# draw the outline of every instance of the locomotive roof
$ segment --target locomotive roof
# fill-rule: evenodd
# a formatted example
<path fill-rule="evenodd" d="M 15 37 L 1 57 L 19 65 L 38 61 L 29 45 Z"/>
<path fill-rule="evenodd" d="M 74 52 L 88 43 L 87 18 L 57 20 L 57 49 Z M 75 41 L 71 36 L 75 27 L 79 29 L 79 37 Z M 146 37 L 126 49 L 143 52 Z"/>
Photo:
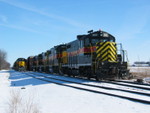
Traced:
<path fill-rule="evenodd" d="M 27 59 L 23 58 L 18 58 L 17 61 L 25 61 Z"/>
<path fill-rule="evenodd" d="M 93 30 L 92 30 L 88 32 L 90 34 L 77 35 L 77 38 L 80 40 L 82 40 L 86 38 L 91 37 L 104 38 L 108 38 L 106 37 L 110 38 L 110 37 L 115 40 L 115 37 L 108 33 L 109 32 L 101 31 L 101 30 L 93 32 Z"/>

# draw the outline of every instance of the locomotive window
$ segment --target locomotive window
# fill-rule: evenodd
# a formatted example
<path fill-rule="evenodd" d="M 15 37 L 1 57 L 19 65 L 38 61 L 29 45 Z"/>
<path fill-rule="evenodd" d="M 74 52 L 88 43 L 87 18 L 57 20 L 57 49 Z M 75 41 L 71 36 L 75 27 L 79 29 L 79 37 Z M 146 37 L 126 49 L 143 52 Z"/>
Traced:
<path fill-rule="evenodd" d="M 89 38 L 86 38 L 85 41 L 85 46 L 89 46 Z"/>
<path fill-rule="evenodd" d="M 110 42 L 113 42 L 113 40 L 110 40 Z"/>
<path fill-rule="evenodd" d="M 107 39 L 103 39 L 102 42 L 104 42 L 109 41 Z"/>
<path fill-rule="evenodd" d="M 96 33 L 91 35 L 94 37 L 98 36 L 98 33 Z"/>
<path fill-rule="evenodd" d="M 67 48 L 71 48 L 71 45 L 67 45 Z"/>
<path fill-rule="evenodd" d="M 48 54 L 51 54 L 51 51 L 48 51 Z"/>
<path fill-rule="evenodd" d="M 101 36 L 103 36 L 102 32 L 100 35 Z"/>
<path fill-rule="evenodd" d="M 110 41 L 108 40 L 110 39 L 102 38 L 104 39 L 94 38 L 96 39 L 91 39 L 91 44 L 93 45 L 97 45 L 95 44 L 99 42 L 103 42 Z M 113 40 L 109 40 L 111 41 L 113 41 Z"/>
<path fill-rule="evenodd" d="M 101 40 L 99 39 L 92 39 L 91 42 L 92 45 L 94 45 Z"/>

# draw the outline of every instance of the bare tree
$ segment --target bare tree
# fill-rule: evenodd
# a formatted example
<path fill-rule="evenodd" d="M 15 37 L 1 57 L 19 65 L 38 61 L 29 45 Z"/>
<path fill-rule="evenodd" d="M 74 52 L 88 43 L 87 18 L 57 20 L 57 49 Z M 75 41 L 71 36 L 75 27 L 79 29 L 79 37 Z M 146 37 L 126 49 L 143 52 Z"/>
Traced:
<path fill-rule="evenodd" d="M 0 51 L 0 70 L 3 69 L 9 69 L 10 65 L 6 60 L 7 54 L 5 51 L 1 50 Z"/>

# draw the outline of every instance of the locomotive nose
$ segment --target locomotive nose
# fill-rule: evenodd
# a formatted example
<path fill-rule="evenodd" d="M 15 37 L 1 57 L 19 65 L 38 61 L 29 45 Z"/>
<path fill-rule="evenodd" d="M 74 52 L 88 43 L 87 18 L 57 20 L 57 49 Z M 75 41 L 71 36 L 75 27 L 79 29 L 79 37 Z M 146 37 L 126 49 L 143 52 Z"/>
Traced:
<path fill-rule="evenodd" d="M 19 66 L 24 67 L 25 66 L 25 62 L 24 61 L 20 61 L 19 64 Z"/>
<path fill-rule="evenodd" d="M 116 43 L 115 42 L 111 42 L 107 41 L 108 42 L 98 42 L 96 45 L 96 58 L 98 62 L 107 62 L 105 61 L 110 62 L 117 62 L 117 52 Z"/>

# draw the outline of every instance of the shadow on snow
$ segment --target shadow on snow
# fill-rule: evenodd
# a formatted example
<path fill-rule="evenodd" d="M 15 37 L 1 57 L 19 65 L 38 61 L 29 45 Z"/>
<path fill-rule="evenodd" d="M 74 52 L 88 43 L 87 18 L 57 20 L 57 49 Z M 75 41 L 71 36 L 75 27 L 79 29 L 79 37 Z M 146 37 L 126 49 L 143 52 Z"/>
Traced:
<path fill-rule="evenodd" d="M 29 72 L 21 73 L 23 72 L 13 71 L 9 71 L 10 75 L 9 80 L 10 78 L 11 83 L 11 87 L 16 87 L 23 86 L 32 85 L 33 86 L 47 84 L 51 84 L 51 82 L 48 82 L 37 79 L 27 75 L 25 74 Z M 68 82 L 63 81 L 59 81 L 59 83 L 63 84 L 67 83 L 68 85 Z M 56 80 L 52 80 L 50 81 L 54 81 Z M 62 77 L 63 79 L 63 76 L 59 76 Z M 47 74 L 46 74 L 47 76 L 49 75 Z M 54 74 L 53 76 L 55 76 Z M 69 84 L 71 84 L 70 82 Z M 36 73 L 35 74 L 36 76 Z M 57 79 L 57 76 L 56 77 Z"/>
<path fill-rule="evenodd" d="M 11 71 L 9 72 L 10 74 L 9 80 L 11 81 L 11 87 L 25 86 L 30 85 L 35 86 L 36 85 L 49 84 L 49 82 L 44 82 L 46 81 L 39 80 L 27 75 L 22 73 L 23 72 Z"/>

